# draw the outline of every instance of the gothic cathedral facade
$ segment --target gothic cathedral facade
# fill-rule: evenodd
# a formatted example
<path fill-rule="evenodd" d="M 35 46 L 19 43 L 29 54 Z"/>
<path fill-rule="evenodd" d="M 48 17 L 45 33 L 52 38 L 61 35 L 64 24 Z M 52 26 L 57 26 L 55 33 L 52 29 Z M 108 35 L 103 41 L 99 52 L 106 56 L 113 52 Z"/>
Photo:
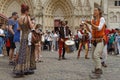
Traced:
<path fill-rule="evenodd" d="M 68 22 L 68 24 L 71 30 L 74 31 L 77 29 L 79 29 L 79 26 L 82 20 L 88 19 L 88 20 L 92 19 L 93 12 L 94 8 L 94 3 L 95 3 L 99 4 L 102 8 L 104 12 L 103 16 L 105 17 L 107 26 L 110 28 L 115 28 L 120 27 L 120 1 L 118 0 L 0 0 L 0 12 L 8 17 L 10 17 L 12 12 L 16 11 L 17 12 L 18 12 L 20 16 L 20 5 L 23 3 L 28 4 L 30 8 L 30 14 L 36 18 L 36 23 L 43 25 L 43 30 L 52 30 L 60 24 L 56 23 L 62 20 L 67 20 Z"/>

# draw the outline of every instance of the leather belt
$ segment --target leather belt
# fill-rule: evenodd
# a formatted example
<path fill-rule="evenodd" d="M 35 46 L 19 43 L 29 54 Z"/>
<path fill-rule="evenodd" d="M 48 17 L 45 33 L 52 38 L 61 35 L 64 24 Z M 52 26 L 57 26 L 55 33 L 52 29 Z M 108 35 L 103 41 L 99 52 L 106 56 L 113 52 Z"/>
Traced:
<path fill-rule="evenodd" d="M 95 43 L 103 42 L 103 38 L 95 38 L 91 40 L 93 41 L 91 42 L 97 42 Z"/>

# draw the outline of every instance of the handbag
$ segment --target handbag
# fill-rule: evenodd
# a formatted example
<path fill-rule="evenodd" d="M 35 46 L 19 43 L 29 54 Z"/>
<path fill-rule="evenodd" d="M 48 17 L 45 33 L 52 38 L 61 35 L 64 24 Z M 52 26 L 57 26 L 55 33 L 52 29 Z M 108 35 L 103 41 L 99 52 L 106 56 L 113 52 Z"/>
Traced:
<path fill-rule="evenodd" d="M 32 41 L 30 41 L 34 44 L 39 42 L 40 40 L 41 42 L 41 35 L 35 31 L 32 31 Z"/>

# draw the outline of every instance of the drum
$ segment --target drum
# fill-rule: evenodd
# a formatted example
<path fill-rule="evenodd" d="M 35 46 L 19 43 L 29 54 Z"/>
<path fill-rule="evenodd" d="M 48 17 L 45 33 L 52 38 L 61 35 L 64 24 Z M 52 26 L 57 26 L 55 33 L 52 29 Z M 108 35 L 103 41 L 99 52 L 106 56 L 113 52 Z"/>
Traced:
<path fill-rule="evenodd" d="M 71 53 L 75 51 L 75 42 L 72 40 L 66 40 L 65 43 L 65 49 L 67 53 Z"/>

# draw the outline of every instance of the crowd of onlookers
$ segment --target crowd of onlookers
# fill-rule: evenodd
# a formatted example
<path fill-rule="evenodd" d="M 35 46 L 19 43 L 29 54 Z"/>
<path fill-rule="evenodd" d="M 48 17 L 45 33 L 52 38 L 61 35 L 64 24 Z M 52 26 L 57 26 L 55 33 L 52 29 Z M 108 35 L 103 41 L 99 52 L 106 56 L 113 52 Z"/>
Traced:
<path fill-rule="evenodd" d="M 59 33 L 54 31 L 51 31 L 51 32 L 47 30 L 46 31 L 46 32 L 42 34 L 42 40 L 41 38 L 42 44 L 42 50 L 56 51 L 58 50 L 58 45 Z"/>
<path fill-rule="evenodd" d="M 34 50 L 39 52 L 36 52 L 36 57 L 38 56 L 42 56 L 41 55 L 37 55 L 37 53 L 40 53 L 42 49 L 43 50 L 56 51 L 58 51 L 58 48 L 59 44 L 58 46 L 59 36 L 59 32 L 57 31 L 53 31 L 55 30 L 51 31 L 47 30 L 44 32 L 42 31 L 42 26 L 39 24 L 35 26 L 38 26 L 38 30 L 40 31 L 41 39 L 39 46 L 39 49 L 37 45 L 36 48 L 38 48 Z M 110 30 L 108 29 L 106 34 L 108 38 L 107 48 L 108 54 L 112 54 L 119 55 L 120 53 L 120 29 L 114 29 Z M 3 53 L 3 49 L 4 45 L 6 47 L 7 55 L 10 56 L 12 55 L 9 55 L 10 50 L 10 46 L 13 44 L 10 44 L 10 40 L 11 41 L 9 37 L 10 37 L 9 29 L 9 25 L 1 24 L 3 25 L 0 25 L 0 56 L 4 56 Z M 80 36 L 79 31 L 78 29 L 76 33 L 77 34 L 72 35 L 74 36 L 75 45 L 77 50 L 78 50 L 79 44 L 80 41 L 82 37 Z M 15 36 L 14 34 L 14 38 L 13 41 L 16 42 L 20 42 L 20 32 L 18 32 L 14 31 L 16 30 L 14 27 L 13 31 L 17 33 L 16 34 Z M 91 33 L 89 33 L 89 47 L 91 47 L 91 37 L 92 39 Z M 34 19 L 31 19 L 32 22 L 35 23 Z M 12 23 L 9 21 L 8 21 L 8 24 Z M 16 29 L 18 26 L 19 25 L 16 25 Z M 20 44 L 16 43 L 17 46 Z M 14 17 L 14 13 L 12 16 Z M 18 36 L 18 41 L 17 39 Z M 30 40 L 29 38 L 28 41 Z"/>
<path fill-rule="evenodd" d="M 107 47 L 108 51 L 108 54 L 120 55 L 120 29 L 116 29 L 114 30 L 113 30 L 109 33 L 111 34 L 108 34 L 109 41 L 108 42 L 108 49 Z"/>
<path fill-rule="evenodd" d="M 46 30 L 46 32 L 42 32 L 42 31 L 40 28 L 41 34 L 41 50 L 57 51 L 58 49 L 59 44 L 58 46 L 59 37 L 59 32 L 52 31 Z M 120 54 L 120 29 L 118 29 L 112 30 L 114 29 L 110 30 L 112 31 L 108 30 L 108 35 L 107 33 L 108 37 L 108 41 L 107 48 L 108 54 L 113 54 L 117 55 Z M 2 25 L 0 29 L 0 53 L 2 53 L 3 47 L 4 45 L 6 48 L 7 54 L 9 57 L 9 53 L 10 47 L 9 49 L 10 45 L 10 40 L 8 38 L 8 26 Z M 74 39 L 76 48 L 77 50 L 79 46 L 79 42 L 82 37 L 79 35 L 79 30 L 76 31 L 78 32 L 74 35 Z M 91 41 L 89 41 L 89 47 L 91 47 Z M 92 36 L 91 38 L 91 34 L 89 34 L 90 39 L 88 40 L 91 40 Z M 3 54 L 0 54 L 0 56 L 3 56 Z M 4 32 L 6 34 L 3 34 L 3 30 Z"/>

